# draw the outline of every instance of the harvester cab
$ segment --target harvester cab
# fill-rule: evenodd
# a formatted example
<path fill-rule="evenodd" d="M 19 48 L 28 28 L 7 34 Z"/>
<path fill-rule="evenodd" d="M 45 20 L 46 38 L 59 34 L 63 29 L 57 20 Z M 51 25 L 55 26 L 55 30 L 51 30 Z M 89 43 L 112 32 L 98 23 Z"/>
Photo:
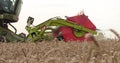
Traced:
<path fill-rule="evenodd" d="M 16 28 L 9 23 L 13 23 L 18 21 L 18 17 L 21 9 L 22 0 L 0 0 L 0 37 L 4 38 L 2 37 L 4 37 L 9 40 L 6 41 L 11 41 L 16 40 L 16 36 L 18 40 L 20 40 L 22 39 L 18 39 L 20 38 L 18 36 L 14 34 L 14 32 L 12 32 L 12 31 L 8 29 L 8 24 L 14 28 L 15 29 L 15 34 L 17 32 Z"/>
<path fill-rule="evenodd" d="M 4 28 L 8 28 L 7 25 L 9 23 L 13 22 L 17 22 L 18 20 L 18 18 L 21 8 L 22 1 L 20 0 L 0 0 L 0 26 Z"/>

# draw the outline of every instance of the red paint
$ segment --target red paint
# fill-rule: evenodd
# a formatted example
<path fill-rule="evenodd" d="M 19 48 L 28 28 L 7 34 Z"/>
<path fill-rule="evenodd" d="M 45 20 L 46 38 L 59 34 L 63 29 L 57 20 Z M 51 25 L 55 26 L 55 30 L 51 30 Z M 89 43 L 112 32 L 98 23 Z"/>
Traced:
<path fill-rule="evenodd" d="M 96 26 L 89 20 L 88 16 L 87 16 L 83 14 L 84 15 L 79 15 L 71 17 L 67 17 L 67 20 L 73 22 L 74 22 L 85 27 L 86 28 L 90 29 L 95 31 L 96 30 Z M 81 42 L 85 40 L 85 35 L 81 37 L 76 37 L 73 32 L 73 29 L 69 27 L 65 26 L 63 26 L 59 28 L 57 34 L 56 32 L 56 37 L 58 32 L 59 33 L 60 32 L 61 32 L 63 37 L 64 37 L 64 40 L 67 41 L 81 41 Z M 88 41 L 92 40 L 90 38 L 89 37 Z M 86 32 L 85 34 L 87 34 Z"/>

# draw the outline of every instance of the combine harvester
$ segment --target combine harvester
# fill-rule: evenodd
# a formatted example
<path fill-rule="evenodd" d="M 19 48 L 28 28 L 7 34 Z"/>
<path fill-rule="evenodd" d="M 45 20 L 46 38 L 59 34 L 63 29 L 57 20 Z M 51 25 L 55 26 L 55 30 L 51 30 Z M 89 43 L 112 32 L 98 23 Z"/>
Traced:
<path fill-rule="evenodd" d="M 21 35 L 17 35 L 16 33 L 17 31 L 15 27 L 10 24 L 10 23 L 14 23 L 18 21 L 18 17 L 21 9 L 22 1 L 23 0 L 0 0 L 0 40 L 3 41 L 11 42 L 16 41 L 34 41 L 32 42 L 46 40 L 47 38 L 47 40 L 51 38 L 52 37 L 48 35 L 50 34 L 51 32 L 54 37 L 54 38 L 58 38 L 58 40 L 62 40 L 61 39 L 67 42 L 68 41 L 84 41 L 86 39 L 85 36 L 87 33 L 96 34 L 97 32 L 96 33 L 96 28 L 94 24 L 89 20 L 87 16 L 83 14 L 71 17 L 67 17 L 67 19 L 62 19 L 57 17 L 53 18 L 50 19 L 36 26 L 32 27 L 31 26 L 34 20 L 34 18 L 29 17 L 27 23 L 26 29 L 28 32 L 28 33 L 27 37 Z M 15 32 L 14 32 L 9 29 L 8 30 L 8 25 L 12 26 L 15 30 Z M 91 39 L 89 38 L 86 40 L 90 41 Z M 49 30 L 49 32 L 46 31 Z"/>
<path fill-rule="evenodd" d="M 93 35 L 97 33 L 96 30 L 96 26 L 89 20 L 87 16 L 83 13 L 79 15 L 71 17 L 66 17 L 66 19 L 64 19 L 56 17 L 50 19 L 44 22 L 33 27 L 32 26 L 34 19 L 35 18 L 29 17 L 27 21 L 27 26 L 25 27 L 28 32 L 28 35 L 26 36 L 23 34 L 17 35 L 16 32 L 17 32 L 16 28 L 12 25 L 9 23 L 14 23 L 18 21 L 18 17 L 21 9 L 22 1 L 23 0 L 0 0 L 0 41 L 7 42 L 24 42 L 31 41 L 33 42 L 47 40 L 51 40 L 55 38 L 57 38 L 59 40 L 63 40 L 67 42 L 70 41 L 76 41 L 83 42 L 85 40 L 89 41 L 93 40 Z M 15 30 L 15 32 L 14 32 L 9 29 L 8 30 L 8 25 L 12 26 Z M 88 35 L 90 35 L 90 37 L 85 37 Z M 51 34 L 53 35 L 50 35 Z"/>

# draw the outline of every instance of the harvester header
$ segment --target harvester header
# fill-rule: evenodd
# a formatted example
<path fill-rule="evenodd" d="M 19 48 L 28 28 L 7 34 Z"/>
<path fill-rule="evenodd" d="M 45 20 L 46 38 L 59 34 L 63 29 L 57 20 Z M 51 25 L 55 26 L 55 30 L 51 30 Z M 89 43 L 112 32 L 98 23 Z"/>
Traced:
<path fill-rule="evenodd" d="M 28 36 L 26 36 L 30 39 L 32 39 L 32 41 L 36 41 L 40 39 L 41 37 L 41 40 L 44 39 L 42 40 L 46 39 L 49 37 L 50 37 L 52 36 L 47 36 L 48 33 L 48 32 L 46 32 L 47 30 L 51 30 L 51 32 L 49 32 L 49 33 L 53 33 L 51 34 L 56 38 L 58 38 L 58 40 L 71 41 L 84 41 L 86 39 L 85 36 L 87 33 L 96 34 L 96 26 L 90 21 L 86 15 L 82 14 L 83 15 L 72 16 L 74 17 L 68 17 L 65 19 L 64 19 L 57 17 L 52 18 L 38 25 L 33 28 L 32 26 L 31 28 L 29 24 L 30 23 L 32 22 L 27 22 L 29 23 L 28 24 L 29 26 L 26 26 L 26 30 L 28 31 Z M 91 38 L 87 39 L 88 41 L 92 39 L 89 39 Z M 32 21 L 34 19 L 30 20 L 28 21 Z M 44 37 L 46 36 L 48 37 L 47 38 Z"/>

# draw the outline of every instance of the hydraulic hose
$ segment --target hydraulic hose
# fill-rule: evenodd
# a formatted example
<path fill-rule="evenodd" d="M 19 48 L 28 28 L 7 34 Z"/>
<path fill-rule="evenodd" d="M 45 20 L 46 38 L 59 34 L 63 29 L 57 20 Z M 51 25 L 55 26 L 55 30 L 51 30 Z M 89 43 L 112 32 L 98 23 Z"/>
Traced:
<path fill-rule="evenodd" d="M 17 33 L 17 29 L 10 23 L 9 24 L 15 31 L 15 35 Z"/>

